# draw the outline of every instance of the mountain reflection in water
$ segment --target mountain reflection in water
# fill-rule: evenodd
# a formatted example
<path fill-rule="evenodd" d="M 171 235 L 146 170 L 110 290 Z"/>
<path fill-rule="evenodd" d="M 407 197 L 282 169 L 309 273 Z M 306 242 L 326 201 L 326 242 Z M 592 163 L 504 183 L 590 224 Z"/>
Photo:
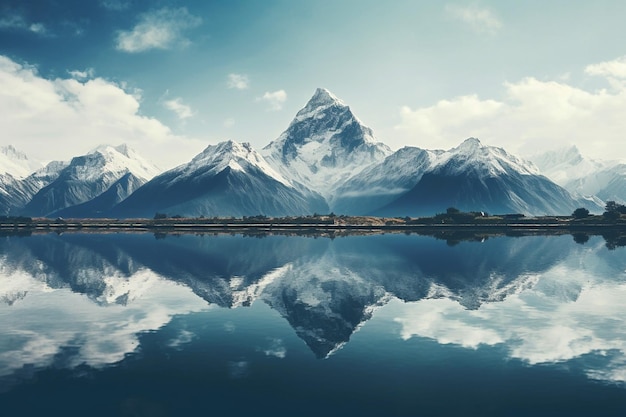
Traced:
<path fill-rule="evenodd" d="M 142 335 L 167 333 L 162 349 L 181 352 L 201 336 L 198 314 L 222 314 L 221 331 L 231 332 L 227 311 L 254 311 L 249 321 L 255 332 L 271 328 L 279 317 L 318 359 L 327 358 L 350 344 L 351 337 L 375 316 L 388 324 L 380 329 L 374 325 L 366 337 L 375 338 L 376 332 L 393 332 L 396 342 L 423 339 L 474 350 L 492 347 L 504 352 L 504 359 L 519 360 L 528 366 L 556 363 L 579 371 L 589 379 L 620 385 L 626 382 L 626 255 L 622 246 L 609 250 L 604 240 L 594 236 L 580 244 L 570 236 L 493 237 L 482 241 L 448 242 L 418 235 L 347 236 L 334 238 L 272 235 L 260 238 L 235 235 L 181 235 L 156 238 L 149 234 L 72 234 L 1 238 L 0 249 L 0 390 L 9 393 L 44 369 L 103 369 L 142 352 Z M 268 357 L 283 358 L 289 354 L 284 337 L 266 337 L 256 350 Z M 230 378 L 245 378 L 250 371 L 248 361 L 235 358 L 228 365 Z M 253 307 L 259 303 L 269 308 Z"/>

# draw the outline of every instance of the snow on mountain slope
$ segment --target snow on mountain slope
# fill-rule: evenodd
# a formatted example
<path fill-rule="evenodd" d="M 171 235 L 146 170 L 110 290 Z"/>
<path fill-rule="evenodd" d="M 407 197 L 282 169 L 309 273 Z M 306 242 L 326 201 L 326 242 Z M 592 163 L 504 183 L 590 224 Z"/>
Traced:
<path fill-rule="evenodd" d="M 42 168 L 43 164 L 38 161 L 29 159 L 25 154 L 15 149 L 12 145 L 0 147 L 0 175 L 5 174 L 10 175 L 16 179 L 23 179 L 38 169 Z"/>
<path fill-rule="evenodd" d="M 105 217 L 113 207 L 125 199 L 140 187 L 147 181 L 137 177 L 130 172 L 128 172 L 101 194 L 92 199 L 80 204 L 74 205 L 51 213 L 51 217 L 80 218 L 92 218 Z"/>
<path fill-rule="evenodd" d="M 275 216 L 309 214 L 328 211 L 328 207 L 321 196 L 310 193 L 303 193 L 281 174 L 275 171 L 248 143 L 240 144 L 234 141 L 227 141 L 215 145 L 211 145 L 189 162 L 164 173 L 154 178 L 113 209 L 112 213 L 120 217 L 152 216 L 157 212 L 194 216 L 237 216 L 261 214 Z"/>
<path fill-rule="evenodd" d="M 16 209 L 23 207 L 37 190 L 28 182 L 24 183 L 23 180 L 32 173 L 43 166 L 40 162 L 31 160 L 23 153 L 17 150 L 12 145 L 0 147 L 0 214 L 7 215 L 14 215 Z"/>
<path fill-rule="evenodd" d="M 214 145 L 210 145 L 202 152 L 196 156 L 187 164 L 182 165 L 177 169 L 181 178 L 195 175 L 201 170 L 203 175 L 212 176 L 222 171 L 227 167 L 235 171 L 246 172 L 247 168 L 254 167 L 264 174 L 288 187 L 294 186 L 284 177 L 272 168 L 263 158 L 249 143 L 240 143 L 230 140 Z"/>
<path fill-rule="evenodd" d="M 344 214 L 365 214 L 383 206 L 399 196 L 407 192 L 418 183 L 424 173 L 432 166 L 443 151 L 431 151 L 413 147 L 404 147 L 386 158 L 382 163 L 368 167 L 351 178 L 338 188 L 336 194 L 331 201 L 331 208 L 334 212 Z"/>
<path fill-rule="evenodd" d="M 572 146 L 566 148 L 550 151 L 532 156 L 531 159 L 539 168 L 543 174 L 552 180 L 570 191 L 583 195 L 594 195 L 604 188 L 610 180 L 611 175 L 603 171 L 617 164 L 615 163 L 591 160 L 582 156 L 576 146 Z"/>
<path fill-rule="evenodd" d="M 478 139 L 470 138 L 457 147 L 445 152 L 440 153 L 415 186 L 408 192 L 389 204 L 374 212 L 380 215 L 429 215 L 445 211 L 448 206 L 467 211 L 485 211 L 491 213 L 521 213 L 533 215 L 558 214 L 570 214 L 576 207 L 585 206 L 596 213 L 602 209 L 591 201 L 577 198 L 539 173 L 539 171 L 533 164 L 507 153 L 504 149 L 482 145 Z"/>
<path fill-rule="evenodd" d="M 361 123 L 354 115 L 348 106 L 327 90 L 318 88 L 305 107 L 298 112 L 286 131 L 262 150 L 263 155 L 271 166 L 286 178 L 299 183 L 319 193 L 327 199 L 331 199 L 337 189 L 350 177 L 371 165 L 381 161 L 392 152 L 386 145 L 376 142 L 372 130 Z"/>
<path fill-rule="evenodd" d="M 333 211 L 343 214 L 388 214 L 402 212 L 406 215 L 421 213 L 433 214 L 433 210 L 446 210 L 440 205 L 447 201 L 469 210 L 516 211 L 528 214 L 567 213 L 579 203 L 565 191 L 541 175 L 537 167 L 530 162 L 509 154 L 504 149 L 482 145 L 478 139 L 470 138 L 455 148 L 445 151 L 427 151 L 416 148 L 405 148 L 392 155 L 389 147 L 375 142 L 373 132 L 361 123 L 343 102 L 326 90 L 319 88 L 303 109 L 299 111 L 287 130 L 276 140 L 264 148 L 262 152 L 269 164 L 295 185 L 301 184 L 320 193 L 326 200 Z M 401 210 L 392 203 L 397 199 L 406 200 Z M 392 210 L 376 211 L 391 204 Z M 424 188 L 420 192 L 413 191 L 415 187 Z"/>
<path fill-rule="evenodd" d="M 28 204 L 34 195 L 40 190 L 58 177 L 59 172 L 68 164 L 64 162 L 54 161 L 44 167 L 39 169 L 24 179 L 17 179 L 10 175 L 0 175 L 0 213 L 7 215 L 18 215 L 27 203 Z"/>
<path fill-rule="evenodd" d="M 112 173 L 129 172 L 137 177 L 148 180 L 161 173 L 160 169 L 145 159 L 126 144 L 116 146 L 102 145 L 91 151 L 88 155 L 100 154 L 104 159 L 93 159 L 102 172 L 108 171 Z M 85 171 L 86 177 L 83 179 L 87 180 L 98 176 L 98 169 L 89 171 Z"/>
<path fill-rule="evenodd" d="M 608 167 L 611 163 L 604 162 L 588 159 L 582 156 L 576 146 L 572 146 L 530 156 L 530 158 L 545 176 L 551 179 L 558 184 L 567 188 L 567 186 L 582 178 L 588 177 Z M 596 190 L 585 194 L 595 194 Z"/>
<path fill-rule="evenodd" d="M 101 146 L 86 155 L 74 157 L 69 164 L 60 171 L 57 178 L 37 192 L 23 210 L 24 214 L 39 216 L 49 216 L 62 209 L 86 202 L 98 196 L 106 191 L 121 178 L 129 172 L 143 181 L 153 177 L 160 170 L 125 145 L 115 146 Z"/>
<path fill-rule="evenodd" d="M 508 153 L 502 148 L 483 145 L 477 138 L 468 138 L 458 146 L 440 154 L 431 167 L 431 171 L 439 169 L 445 169 L 449 175 L 464 174 L 472 171 L 481 177 L 496 177 L 500 175 L 515 173 L 522 175 L 540 175 L 539 169 L 531 163 Z"/>
<path fill-rule="evenodd" d="M 626 164 L 615 161 L 601 161 L 589 159 L 582 156 L 576 146 L 546 152 L 531 157 L 545 175 L 572 193 L 587 196 L 594 196 L 604 201 L 613 200 L 626 204 Z"/>
<path fill-rule="evenodd" d="M 616 201 L 622 204 L 626 204 L 626 164 L 618 164 L 597 173 L 593 178 L 597 181 L 601 178 L 607 180 L 599 191 L 595 195 L 604 201 Z"/>
<path fill-rule="evenodd" d="M 12 175 L 0 175 L 0 215 L 10 215 L 14 214 L 15 209 L 21 207 L 28 202 L 32 196 L 28 187 L 23 187 L 20 180 L 15 179 Z"/>

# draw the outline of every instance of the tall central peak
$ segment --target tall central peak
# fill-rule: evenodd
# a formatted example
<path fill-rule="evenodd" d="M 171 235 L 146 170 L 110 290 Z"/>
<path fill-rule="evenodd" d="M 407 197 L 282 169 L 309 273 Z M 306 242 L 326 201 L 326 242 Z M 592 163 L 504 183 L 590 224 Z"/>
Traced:
<path fill-rule="evenodd" d="M 319 87 L 303 109 L 299 111 L 285 132 L 277 139 L 263 149 L 263 154 L 271 165 L 278 171 L 326 197 L 330 196 L 335 188 L 370 164 L 379 162 L 392 152 L 383 143 L 377 143 L 370 128 L 362 124 L 346 104 L 327 90 Z"/>
<path fill-rule="evenodd" d="M 334 95 L 329 90 L 322 88 L 317 88 L 314 94 L 304 107 L 298 112 L 292 124 L 309 119 L 322 119 L 326 118 L 325 113 L 331 112 L 336 115 L 341 114 L 348 117 L 355 118 L 350 109 L 343 101 Z"/>
<path fill-rule="evenodd" d="M 345 103 L 333 94 L 328 90 L 324 88 L 317 88 L 314 94 L 305 107 L 313 107 L 326 106 L 335 104 L 344 105 L 345 107 Z"/>

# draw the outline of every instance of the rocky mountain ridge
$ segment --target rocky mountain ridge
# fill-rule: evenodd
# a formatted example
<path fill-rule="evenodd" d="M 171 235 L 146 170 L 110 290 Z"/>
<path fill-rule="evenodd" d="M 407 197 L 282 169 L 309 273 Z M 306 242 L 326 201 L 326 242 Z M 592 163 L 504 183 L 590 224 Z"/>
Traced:
<path fill-rule="evenodd" d="M 504 149 L 485 145 L 475 138 L 466 139 L 457 147 L 447 150 L 427 150 L 408 146 L 394 152 L 376 139 L 371 129 L 364 125 L 344 102 L 325 89 L 319 88 L 280 136 L 258 152 L 249 144 L 230 140 L 209 146 L 189 162 L 162 173 L 126 145 L 100 147 L 67 163 L 54 163 L 25 178 L 15 177 L 8 173 L 0 176 L 0 209 L 6 213 L 36 216 L 95 217 L 152 217 L 156 212 L 186 216 L 249 216 L 256 215 L 283 216 L 333 212 L 354 215 L 415 216 L 432 215 L 449 207 L 493 213 L 521 213 L 529 215 L 570 214 L 576 207 L 586 207 L 593 212 L 602 212 L 603 200 L 623 201 L 626 197 L 626 165 L 607 166 L 584 160 L 575 149 L 537 159 L 539 166 L 508 153 Z M 6 148 L 5 154 L 20 162 L 28 159 L 13 148 Z"/>

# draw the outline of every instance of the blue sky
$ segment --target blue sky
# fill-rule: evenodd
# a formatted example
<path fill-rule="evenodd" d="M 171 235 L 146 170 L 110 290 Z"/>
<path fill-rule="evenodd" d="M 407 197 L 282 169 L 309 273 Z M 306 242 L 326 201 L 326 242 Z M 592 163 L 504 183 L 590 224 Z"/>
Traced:
<path fill-rule="evenodd" d="M 589 157 L 626 159 L 626 46 L 626 4 L 622 1 L 433 1 L 399 0 L 388 2 L 366 0 L 264 1 L 83 0 L 15 1 L 0 0 L 0 112 L 0 145 L 12 144 L 38 159 L 68 159 L 104 143 L 127 143 L 165 169 L 186 161 L 208 145 L 227 139 L 250 142 L 259 149 L 279 136 L 317 87 L 325 87 L 344 100 L 364 123 L 372 128 L 378 139 L 396 149 L 405 145 L 447 149 L 471 136 L 522 155 L 575 143 Z"/>

